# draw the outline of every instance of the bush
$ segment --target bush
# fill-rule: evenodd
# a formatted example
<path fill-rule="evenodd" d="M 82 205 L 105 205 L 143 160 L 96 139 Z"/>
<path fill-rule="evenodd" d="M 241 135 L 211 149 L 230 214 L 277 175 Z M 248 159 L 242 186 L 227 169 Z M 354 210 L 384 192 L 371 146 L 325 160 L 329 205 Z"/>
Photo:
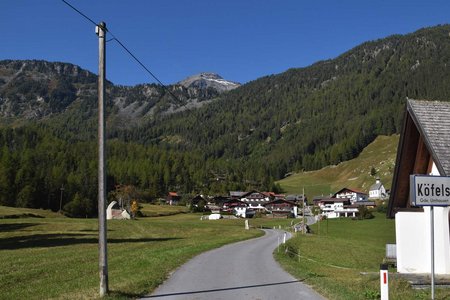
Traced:
<path fill-rule="evenodd" d="M 359 216 L 358 214 L 358 219 L 361 220 L 366 219 L 370 219 L 374 218 L 373 214 L 372 213 L 366 206 L 362 205 L 361 204 L 358 208 Z"/>
<path fill-rule="evenodd" d="M 86 217 L 91 215 L 93 211 L 93 206 L 90 200 L 82 197 L 77 193 L 74 197 L 73 200 L 66 204 L 63 209 L 66 214 L 71 217 Z"/>

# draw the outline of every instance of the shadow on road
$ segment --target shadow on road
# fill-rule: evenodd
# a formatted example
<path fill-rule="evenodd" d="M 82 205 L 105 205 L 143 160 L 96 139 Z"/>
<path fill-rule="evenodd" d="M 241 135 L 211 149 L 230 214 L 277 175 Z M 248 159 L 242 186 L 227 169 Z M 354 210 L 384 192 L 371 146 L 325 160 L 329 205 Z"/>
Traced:
<path fill-rule="evenodd" d="M 214 289 L 206 290 L 193 291 L 177 292 L 172 293 L 162 294 L 147 296 L 143 299 L 152 298 L 165 297 L 183 295 L 196 294 L 207 293 L 224 291 L 235 290 L 253 288 L 272 286 L 280 285 L 284 285 L 302 282 L 299 280 L 294 280 L 292 281 L 281 282 L 273 283 L 259 284 L 255 285 L 241 286 L 225 288 Z"/>

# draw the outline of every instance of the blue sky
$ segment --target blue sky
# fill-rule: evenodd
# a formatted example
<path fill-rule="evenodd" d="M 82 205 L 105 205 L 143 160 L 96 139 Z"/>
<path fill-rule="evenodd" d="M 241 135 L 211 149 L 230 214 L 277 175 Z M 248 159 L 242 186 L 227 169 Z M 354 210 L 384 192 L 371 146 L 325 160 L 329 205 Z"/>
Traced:
<path fill-rule="evenodd" d="M 227 79 L 244 83 L 266 75 L 281 73 L 290 68 L 307 66 L 317 61 L 335 57 L 363 42 L 381 38 L 394 34 L 403 34 L 413 32 L 420 28 L 450 23 L 450 0 L 415 1 L 391 0 L 291 0 L 225 0 L 221 1 L 209 0 L 122 0 L 66 0 L 96 22 L 105 21 L 109 30 L 118 38 L 165 84 L 172 84 L 198 72 L 215 72 Z M 68 62 L 97 73 L 98 55 L 98 39 L 93 25 L 59 0 L 0 0 L 0 59 L 39 59 Z M 116 84 L 128 85 L 155 82 L 114 40 L 107 43 L 107 78 Z"/>

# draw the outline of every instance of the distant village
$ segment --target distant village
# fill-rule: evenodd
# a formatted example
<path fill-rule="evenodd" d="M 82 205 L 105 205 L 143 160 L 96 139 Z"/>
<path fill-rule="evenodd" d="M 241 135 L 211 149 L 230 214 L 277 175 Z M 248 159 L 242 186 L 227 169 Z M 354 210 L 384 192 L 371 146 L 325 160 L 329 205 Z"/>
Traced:
<path fill-rule="evenodd" d="M 369 194 L 350 188 L 343 188 L 332 195 L 326 196 L 315 196 L 309 204 L 307 197 L 303 195 L 290 195 L 278 194 L 271 192 L 262 192 L 254 190 L 248 192 L 236 191 L 230 191 L 228 196 L 219 196 L 211 197 L 203 195 L 198 195 L 189 200 L 189 204 L 193 211 L 206 211 L 216 215 L 220 214 L 233 215 L 237 217 L 248 218 L 265 215 L 275 218 L 296 218 L 303 215 L 316 215 L 320 218 L 324 218 L 357 217 L 361 207 L 370 208 L 376 207 L 376 200 L 386 200 L 388 197 L 388 193 L 378 177 L 375 183 L 369 188 Z M 175 192 L 169 192 L 164 202 L 169 205 L 178 205 L 182 198 Z M 314 214 L 311 204 L 317 208 Z"/>

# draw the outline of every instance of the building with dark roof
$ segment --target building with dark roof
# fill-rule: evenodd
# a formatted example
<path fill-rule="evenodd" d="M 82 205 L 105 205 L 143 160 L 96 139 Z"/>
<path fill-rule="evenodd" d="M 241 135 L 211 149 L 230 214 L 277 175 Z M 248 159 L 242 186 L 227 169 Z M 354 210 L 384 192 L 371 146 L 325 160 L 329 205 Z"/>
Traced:
<path fill-rule="evenodd" d="M 367 201 L 369 196 L 365 193 L 361 191 L 355 189 L 347 188 L 343 188 L 337 192 L 333 195 L 333 198 L 346 198 L 350 199 L 351 203 L 353 204 L 360 201 Z"/>
<path fill-rule="evenodd" d="M 410 174 L 425 174 L 435 176 L 450 176 L 450 102 L 407 100 L 406 109 L 403 126 L 399 143 L 395 169 L 388 207 L 387 216 L 395 219 L 396 229 L 397 259 L 397 269 L 399 273 L 431 273 L 431 267 L 431 221 L 431 207 L 417 207 L 412 204 L 410 197 Z M 450 274 L 450 244 L 449 207 L 433 207 L 434 224 L 435 274 Z"/>

